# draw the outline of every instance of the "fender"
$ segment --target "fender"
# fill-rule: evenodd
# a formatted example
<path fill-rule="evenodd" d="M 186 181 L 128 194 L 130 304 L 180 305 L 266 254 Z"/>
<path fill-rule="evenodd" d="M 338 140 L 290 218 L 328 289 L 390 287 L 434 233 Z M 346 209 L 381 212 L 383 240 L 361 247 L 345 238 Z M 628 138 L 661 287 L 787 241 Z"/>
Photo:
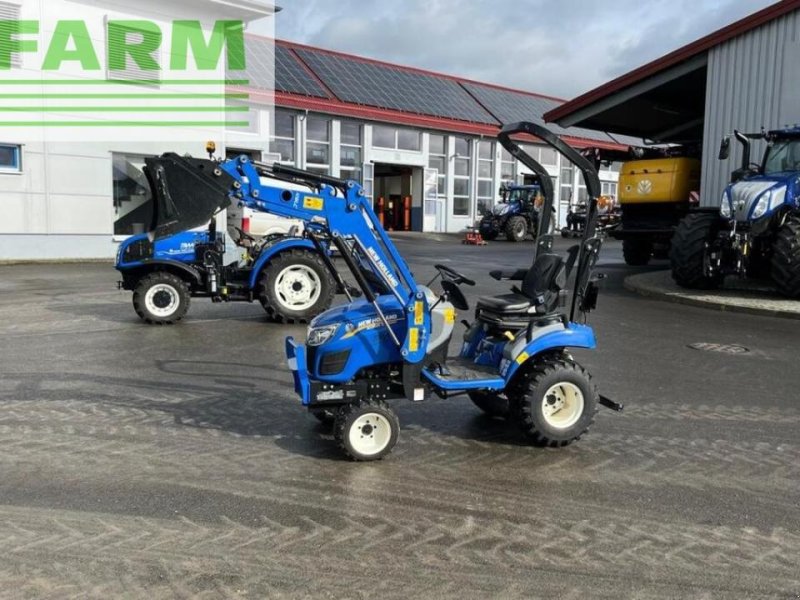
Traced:
<path fill-rule="evenodd" d="M 203 286 L 203 278 L 200 272 L 193 267 L 185 263 L 179 261 L 167 259 L 144 259 L 144 260 L 132 263 L 128 263 L 123 265 L 117 265 L 116 269 L 123 273 L 139 270 L 150 272 L 156 270 L 161 266 L 169 268 L 163 270 L 177 271 L 186 276 L 194 284 L 201 287 Z"/>
<path fill-rule="evenodd" d="M 560 330 L 547 333 L 531 341 L 524 348 L 513 360 L 504 359 L 499 370 L 508 384 L 520 367 L 533 357 L 547 350 L 567 348 L 575 348 L 596 349 L 596 340 L 592 328 L 588 326 L 574 323 L 570 323 L 568 327 Z"/>
<path fill-rule="evenodd" d="M 253 266 L 249 282 L 250 289 L 256 289 L 261 273 L 267 264 L 273 257 L 282 252 L 295 248 L 302 249 L 306 249 L 316 253 L 316 249 L 310 240 L 303 238 L 287 238 L 271 245 L 265 248 Z"/>

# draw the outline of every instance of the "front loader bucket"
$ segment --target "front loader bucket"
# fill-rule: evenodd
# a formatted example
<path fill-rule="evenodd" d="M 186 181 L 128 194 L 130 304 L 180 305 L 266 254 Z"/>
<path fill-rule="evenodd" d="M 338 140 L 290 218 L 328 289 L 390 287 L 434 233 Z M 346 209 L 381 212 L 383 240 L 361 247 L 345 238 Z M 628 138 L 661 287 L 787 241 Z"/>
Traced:
<path fill-rule="evenodd" d="M 231 201 L 229 194 L 233 191 L 234 178 L 220 168 L 219 164 L 211 160 L 182 157 L 173 153 L 168 153 L 158 157 L 146 158 L 144 170 L 151 188 L 153 201 L 153 218 L 149 231 L 151 239 L 161 239 L 208 223 L 216 213 L 230 205 Z"/>

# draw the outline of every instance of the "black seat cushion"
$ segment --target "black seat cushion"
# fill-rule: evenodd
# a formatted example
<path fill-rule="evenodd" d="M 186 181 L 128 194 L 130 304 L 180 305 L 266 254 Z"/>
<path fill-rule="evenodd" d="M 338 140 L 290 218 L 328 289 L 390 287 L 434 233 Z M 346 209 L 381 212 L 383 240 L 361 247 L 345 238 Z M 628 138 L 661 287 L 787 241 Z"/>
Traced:
<path fill-rule="evenodd" d="M 532 307 L 532 300 L 523 295 L 515 293 L 489 297 L 483 297 L 479 299 L 477 305 L 478 309 L 483 309 L 503 314 L 527 312 Z"/>

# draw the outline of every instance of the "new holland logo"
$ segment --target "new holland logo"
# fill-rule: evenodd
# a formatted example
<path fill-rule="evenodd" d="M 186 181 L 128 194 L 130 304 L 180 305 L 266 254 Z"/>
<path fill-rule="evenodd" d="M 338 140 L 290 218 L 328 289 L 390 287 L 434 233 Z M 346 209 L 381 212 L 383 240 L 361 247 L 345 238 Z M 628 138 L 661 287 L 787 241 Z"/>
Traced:
<path fill-rule="evenodd" d="M 648 180 L 649 179 L 644 179 L 638 183 L 637 192 L 641 195 L 647 195 L 651 194 L 653 190 L 653 186 L 652 181 Z"/>

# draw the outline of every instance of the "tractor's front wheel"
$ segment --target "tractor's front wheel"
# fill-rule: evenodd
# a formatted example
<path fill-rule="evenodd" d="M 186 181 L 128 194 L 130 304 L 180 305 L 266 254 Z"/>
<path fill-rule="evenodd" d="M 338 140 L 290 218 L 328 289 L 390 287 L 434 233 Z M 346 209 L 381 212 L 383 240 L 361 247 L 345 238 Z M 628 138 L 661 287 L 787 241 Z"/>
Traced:
<path fill-rule="evenodd" d="M 588 431 L 593 422 L 598 409 L 599 396 L 589 374 L 575 362 L 562 358 L 544 358 L 521 374 L 509 392 L 511 415 L 528 439 L 536 445 L 554 447 L 565 446 L 577 440 Z"/>
<path fill-rule="evenodd" d="M 784 295 L 791 298 L 800 298 L 800 216 L 790 216 L 778 232 L 773 248 L 772 266 L 771 273 L 773 279 L 779 292 Z"/>
<path fill-rule="evenodd" d="M 709 277 L 707 273 L 708 248 L 717 232 L 719 225 L 719 217 L 713 213 L 698 213 L 690 213 L 681 221 L 676 229 L 671 245 L 670 256 L 673 280 L 682 287 L 694 289 L 716 289 L 722 285 L 723 277 L 718 274 Z"/>
<path fill-rule="evenodd" d="M 372 461 L 381 459 L 390 452 L 396 444 L 399 434 L 399 421 L 396 415 L 386 403 L 378 401 L 363 401 L 342 407 L 337 414 L 334 429 L 334 436 L 340 447 L 349 458 L 356 461 Z"/>
<path fill-rule="evenodd" d="M 510 241 L 515 242 L 521 242 L 525 240 L 528 233 L 528 225 L 525 218 L 521 216 L 515 216 L 510 218 L 509 218 L 506 224 L 505 229 L 506 238 Z"/>
<path fill-rule="evenodd" d="M 190 302 L 190 290 L 186 282 L 174 274 L 162 271 L 157 271 L 143 277 L 135 287 L 133 295 L 133 305 L 136 312 L 142 320 L 149 324 L 164 325 L 174 324 L 182 319 L 188 311 Z"/>
<path fill-rule="evenodd" d="M 263 307 L 270 317 L 279 322 L 288 323 L 306 323 L 328 308 L 332 302 L 336 291 L 336 284 L 317 253 L 309 250 L 301 249 L 294 249 L 287 252 L 282 253 L 270 260 L 269 264 L 262 274 L 259 289 L 259 298 Z"/>
<path fill-rule="evenodd" d="M 504 418 L 508 416 L 509 408 L 509 404 L 508 399 L 495 393 L 482 391 L 471 391 L 468 395 L 473 403 L 488 416 L 500 418 Z"/>
<path fill-rule="evenodd" d="M 622 244 L 623 256 L 627 265 L 632 266 L 645 266 L 649 263 L 653 253 L 653 245 L 651 241 L 646 239 L 637 239 L 624 239 Z"/>
<path fill-rule="evenodd" d="M 481 233 L 482 238 L 487 241 L 492 241 L 496 240 L 499 234 L 496 230 L 490 230 L 484 233 Z"/>

